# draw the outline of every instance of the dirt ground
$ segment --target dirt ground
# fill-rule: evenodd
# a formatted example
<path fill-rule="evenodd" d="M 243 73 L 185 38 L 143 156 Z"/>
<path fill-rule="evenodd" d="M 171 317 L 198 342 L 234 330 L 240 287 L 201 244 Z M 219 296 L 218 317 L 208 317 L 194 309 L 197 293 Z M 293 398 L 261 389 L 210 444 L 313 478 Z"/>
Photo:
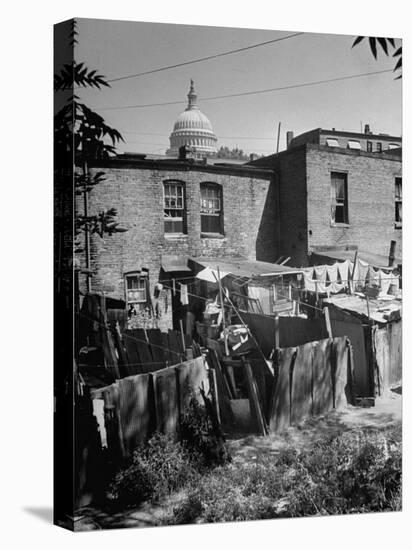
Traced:
<path fill-rule="evenodd" d="M 267 437 L 257 436 L 248 436 L 228 441 L 229 447 L 235 462 L 249 462 L 257 459 L 263 455 L 270 455 L 289 445 L 300 447 L 313 442 L 327 434 L 333 436 L 344 432 L 367 428 L 378 430 L 401 422 L 402 412 L 402 387 L 395 387 L 383 397 L 377 398 L 373 407 L 355 407 L 348 404 L 343 410 L 334 410 L 324 415 L 308 419 L 300 425 L 289 428 L 281 433 L 271 434 Z"/>
<path fill-rule="evenodd" d="M 292 445 L 298 448 L 314 442 L 326 434 L 337 435 L 345 432 L 368 428 L 377 430 L 401 423 L 402 409 L 402 390 L 400 386 L 392 389 L 386 396 L 376 399 L 375 406 L 366 408 L 349 406 L 341 410 L 334 410 L 322 416 L 308 419 L 299 426 L 292 427 L 281 433 L 271 434 L 267 437 L 257 436 L 248 436 L 229 440 L 228 444 L 235 464 L 250 463 L 265 455 L 277 454 L 279 450 L 287 446 Z M 79 510 L 75 523 L 75 531 L 132 527 L 149 527 L 159 525 L 163 514 L 181 500 L 182 494 L 177 493 L 156 506 L 146 503 L 136 509 L 114 513 L 105 512 L 94 508 L 86 508 Z"/>

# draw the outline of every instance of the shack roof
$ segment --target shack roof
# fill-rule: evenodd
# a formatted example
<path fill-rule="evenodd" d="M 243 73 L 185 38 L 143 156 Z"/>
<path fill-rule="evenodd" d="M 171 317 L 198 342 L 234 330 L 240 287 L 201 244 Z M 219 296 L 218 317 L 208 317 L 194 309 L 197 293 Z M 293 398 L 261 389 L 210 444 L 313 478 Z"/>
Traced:
<path fill-rule="evenodd" d="M 365 320 L 369 320 L 380 323 L 387 323 L 393 320 L 399 320 L 402 316 L 402 305 L 401 300 L 396 298 L 374 299 L 369 299 L 369 318 L 368 315 L 368 304 L 365 296 L 357 293 L 352 295 L 335 295 L 323 301 L 325 305 L 329 304 L 337 308 L 353 314 Z"/>

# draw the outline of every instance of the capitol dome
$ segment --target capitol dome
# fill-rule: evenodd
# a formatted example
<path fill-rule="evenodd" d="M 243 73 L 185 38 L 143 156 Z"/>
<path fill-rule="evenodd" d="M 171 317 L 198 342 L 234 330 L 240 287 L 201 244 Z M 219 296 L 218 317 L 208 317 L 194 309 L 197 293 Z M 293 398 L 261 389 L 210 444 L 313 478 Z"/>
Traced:
<path fill-rule="evenodd" d="M 174 156 L 178 156 L 180 147 L 183 146 L 190 148 L 196 157 L 201 158 L 209 154 L 214 154 L 217 150 L 217 139 L 213 131 L 212 126 L 208 118 L 201 112 L 196 103 L 197 95 L 194 89 L 194 84 L 192 79 L 188 96 L 188 105 L 185 111 L 179 115 L 174 125 L 173 130 L 170 136 L 170 148 L 166 153 Z"/>

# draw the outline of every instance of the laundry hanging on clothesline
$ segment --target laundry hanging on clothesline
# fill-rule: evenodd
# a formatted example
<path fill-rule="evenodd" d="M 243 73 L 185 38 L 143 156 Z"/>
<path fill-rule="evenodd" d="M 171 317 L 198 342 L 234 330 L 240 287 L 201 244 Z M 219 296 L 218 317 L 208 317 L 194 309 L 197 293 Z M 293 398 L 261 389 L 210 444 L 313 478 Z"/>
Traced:
<path fill-rule="evenodd" d="M 333 294 L 340 292 L 344 289 L 348 288 L 350 281 L 353 281 L 354 290 L 358 290 L 362 289 L 367 285 L 375 286 L 380 288 L 382 294 L 386 294 L 390 291 L 395 293 L 399 288 L 399 276 L 394 274 L 391 269 L 376 269 L 368 263 L 358 258 L 355 264 L 351 260 L 346 260 L 342 262 L 336 262 L 331 265 L 323 265 L 306 268 L 303 269 L 304 289 L 310 292 Z"/>

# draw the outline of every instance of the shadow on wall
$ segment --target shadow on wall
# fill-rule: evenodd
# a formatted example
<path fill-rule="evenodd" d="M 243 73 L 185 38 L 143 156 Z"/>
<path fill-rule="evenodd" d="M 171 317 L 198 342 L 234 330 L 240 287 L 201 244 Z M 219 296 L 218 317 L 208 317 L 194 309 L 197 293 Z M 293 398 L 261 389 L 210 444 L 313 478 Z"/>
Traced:
<path fill-rule="evenodd" d="M 276 195 L 276 181 L 271 181 L 266 198 L 256 240 L 256 259 L 260 261 L 275 262 L 279 255 L 279 247 L 278 243 L 279 239 L 277 198 Z"/>

